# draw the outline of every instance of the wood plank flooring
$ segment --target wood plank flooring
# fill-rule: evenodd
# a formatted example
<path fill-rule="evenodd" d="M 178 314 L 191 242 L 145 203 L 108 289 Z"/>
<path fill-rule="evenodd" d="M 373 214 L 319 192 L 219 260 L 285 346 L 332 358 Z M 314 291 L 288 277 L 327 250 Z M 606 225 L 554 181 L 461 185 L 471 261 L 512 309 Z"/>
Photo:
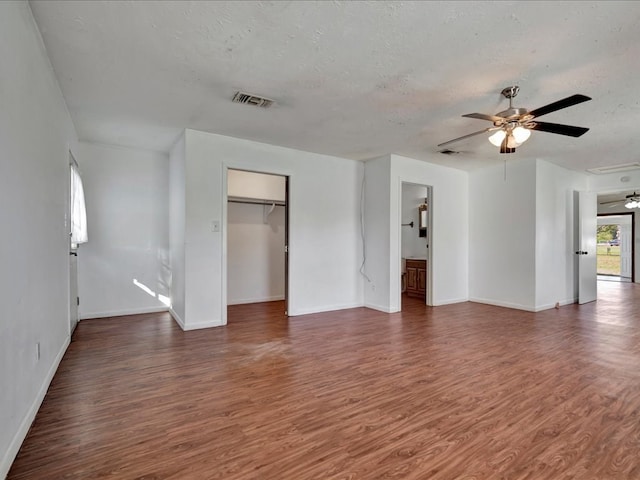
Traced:
<path fill-rule="evenodd" d="M 471 303 L 431 308 L 405 298 L 403 313 L 389 315 L 362 308 L 284 319 L 280 302 L 230 307 L 228 327 L 183 333 L 166 313 L 81 321 L 8 479 L 275 479 L 467 479 L 591 480 L 640 479 L 640 287 L 632 284 L 600 282 L 598 303 L 568 306 L 536 314 Z"/>

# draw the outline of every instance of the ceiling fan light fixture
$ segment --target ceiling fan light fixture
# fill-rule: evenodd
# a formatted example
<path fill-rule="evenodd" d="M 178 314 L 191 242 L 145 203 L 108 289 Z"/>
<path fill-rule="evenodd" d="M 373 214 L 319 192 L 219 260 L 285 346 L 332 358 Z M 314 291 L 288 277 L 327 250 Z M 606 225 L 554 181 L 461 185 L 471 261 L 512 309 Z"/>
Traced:
<path fill-rule="evenodd" d="M 518 144 L 522 144 L 523 143 L 529 138 L 531 134 L 530 130 L 521 126 L 517 126 L 517 127 L 513 129 L 512 134 L 515 140 Z"/>
<path fill-rule="evenodd" d="M 633 199 L 629 199 L 625 204 L 625 207 L 629 209 L 640 207 L 640 203 L 637 201 Z"/>
<path fill-rule="evenodd" d="M 521 145 L 512 134 L 509 134 L 507 137 L 507 147 L 511 149 L 515 149 L 515 148 L 520 146 Z"/>
<path fill-rule="evenodd" d="M 500 129 L 493 134 L 488 138 L 489 140 L 494 146 L 499 147 L 501 146 L 503 141 L 506 136 L 506 132 L 504 130 Z"/>

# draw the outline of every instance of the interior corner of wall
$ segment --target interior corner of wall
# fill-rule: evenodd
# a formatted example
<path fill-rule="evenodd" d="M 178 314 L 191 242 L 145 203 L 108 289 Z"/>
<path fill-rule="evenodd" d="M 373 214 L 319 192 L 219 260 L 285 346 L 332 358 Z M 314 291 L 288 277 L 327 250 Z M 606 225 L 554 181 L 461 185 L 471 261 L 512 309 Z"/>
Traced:
<path fill-rule="evenodd" d="M 174 309 L 170 307 L 169 312 L 172 318 L 173 318 L 183 331 L 187 330 L 186 329 L 184 320 L 177 314 Z"/>

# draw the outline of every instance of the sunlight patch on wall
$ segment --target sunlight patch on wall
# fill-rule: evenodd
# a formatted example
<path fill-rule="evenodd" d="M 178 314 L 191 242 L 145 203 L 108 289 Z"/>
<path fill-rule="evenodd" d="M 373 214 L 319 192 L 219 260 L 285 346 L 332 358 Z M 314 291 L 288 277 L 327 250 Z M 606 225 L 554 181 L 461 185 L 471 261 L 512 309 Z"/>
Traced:
<path fill-rule="evenodd" d="M 140 282 L 136 279 L 133 279 L 133 284 L 142 290 L 149 295 L 157 299 L 166 306 L 169 307 L 171 306 L 170 298 L 161 294 L 157 294 L 147 286 Z"/>

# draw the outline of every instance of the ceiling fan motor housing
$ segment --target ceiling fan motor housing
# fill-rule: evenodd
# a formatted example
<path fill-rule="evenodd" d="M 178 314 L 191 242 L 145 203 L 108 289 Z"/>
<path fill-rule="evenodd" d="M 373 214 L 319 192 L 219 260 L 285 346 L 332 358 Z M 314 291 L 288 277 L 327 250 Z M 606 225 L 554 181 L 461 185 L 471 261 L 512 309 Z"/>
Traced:
<path fill-rule="evenodd" d="M 522 117 L 528 114 L 528 110 L 524 108 L 510 108 L 506 110 L 498 113 L 497 112 L 496 116 L 501 117 L 508 121 L 512 119 L 515 120 L 521 120 L 521 116 Z M 500 122 L 496 121 L 493 125 L 499 126 L 506 122 Z"/>

